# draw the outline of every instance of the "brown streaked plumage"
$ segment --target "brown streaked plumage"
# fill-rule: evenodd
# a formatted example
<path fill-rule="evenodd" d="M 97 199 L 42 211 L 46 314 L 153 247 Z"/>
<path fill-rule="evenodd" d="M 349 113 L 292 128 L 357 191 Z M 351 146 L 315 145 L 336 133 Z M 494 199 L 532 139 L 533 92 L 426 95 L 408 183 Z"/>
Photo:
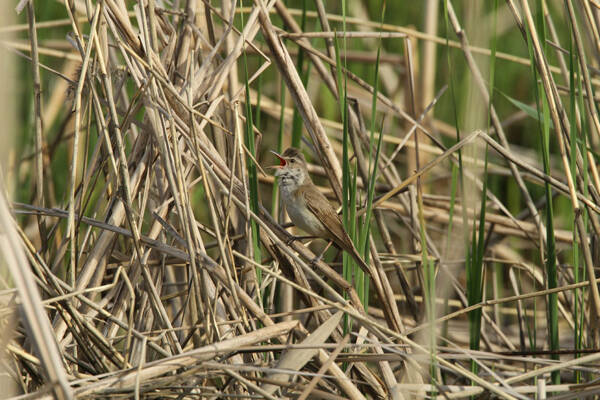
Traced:
<path fill-rule="evenodd" d="M 350 254 L 365 272 L 369 274 L 369 267 L 362 259 L 344 228 L 342 220 L 328 200 L 316 187 L 309 176 L 304 156 L 298 149 L 290 147 L 281 155 L 273 151 L 280 161 L 280 165 L 272 167 L 276 169 L 275 176 L 279 177 L 279 185 L 281 197 L 290 218 L 295 225 L 312 236 L 332 240 L 336 245 Z"/>

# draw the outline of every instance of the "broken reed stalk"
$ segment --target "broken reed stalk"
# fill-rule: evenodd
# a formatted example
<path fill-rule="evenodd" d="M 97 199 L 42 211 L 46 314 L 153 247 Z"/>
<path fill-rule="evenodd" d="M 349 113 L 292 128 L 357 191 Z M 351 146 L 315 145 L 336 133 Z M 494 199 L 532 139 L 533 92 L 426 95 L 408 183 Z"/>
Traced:
<path fill-rule="evenodd" d="M 188 2 L 183 9 L 169 9 L 154 1 L 127 7 L 121 0 L 77 1 L 57 6 L 67 19 L 36 21 L 34 3 L 27 1 L 28 24 L 0 28 L 0 35 L 21 31 L 29 42 L 3 41 L 8 48 L 30 53 L 29 97 L 34 115 L 24 137 L 25 146 L 3 175 L 19 184 L 11 214 L 2 211 L 4 256 L 11 269 L 1 280 L 2 315 L 20 315 L 18 326 L 6 343 L 7 368 L 22 392 L 64 398 L 119 395 L 156 397 L 227 396 L 249 397 L 410 398 L 427 395 L 465 397 L 485 392 L 509 399 L 534 391 L 571 392 L 596 389 L 595 354 L 580 356 L 598 349 L 596 325 L 600 304 L 594 268 L 600 181 L 596 168 L 598 117 L 591 94 L 599 84 L 591 73 L 598 63 L 585 50 L 600 43 L 592 3 L 584 0 L 580 17 L 567 0 L 571 50 L 561 49 L 551 10 L 545 10 L 552 46 L 543 47 L 529 2 L 507 0 L 508 13 L 498 13 L 499 22 L 532 40 L 531 58 L 472 45 L 453 2 L 443 2 L 448 37 L 436 36 L 439 10 L 435 2 L 423 2 L 425 21 L 422 31 L 381 12 L 381 20 L 371 20 L 367 9 L 348 7 L 347 15 L 320 0 L 305 3 L 305 29 L 294 19 L 301 13 L 279 0 L 258 0 L 232 10 L 230 3 Z M 360 250 L 374 267 L 370 286 L 344 279 L 334 252 L 315 262 L 314 246 L 290 241 L 291 235 L 267 210 L 279 214 L 272 178 L 264 175 L 269 149 L 284 148 L 291 141 L 292 106 L 301 117 L 305 131 L 302 145 L 318 184 L 334 202 L 342 200 L 343 153 L 346 177 L 356 171 L 349 210 L 360 220 Z M 493 56 L 509 67 L 495 71 L 535 86 L 527 66 L 535 67 L 549 106 L 547 114 L 555 127 L 545 166 L 511 130 L 529 116 L 534 99 L 516 100 L 518 89 L 489 87 L 475 56 Z M 437 127 L 459 126 L 441 106 L 464 113 L 454 75 L 440 86 L 433 71 L 455 65 L 457 57 L 467 61 L 464 72 L 476 83 L 472 94 L 485 104 L 493 130 L 462 132 L 458 139 L 439 138 Z M 558 258 L 557 287 L 550 287 L 542 258 L 548 237 L 538 209 L 567 200 L 573 219 L 557 207 L 552 220 Z M 478 230 L 476 252 L 482 293 L 464 285 L 465 256 L 462 230 Z M 77 75 L 69 78 L 73 95 L 70 103 L 60 91 L 48 103 L 40 84 L 67 76 L 71 59 L 82 63 Z M 555 322 L 562 335 L 552 343 L 546 334 L 546 308 L 538 305 L 555 297 Z M 481 312 L 479 332 L 471 332 L 482 351 L 469 350 L 468 313 Z M 476 206 L 468 203 L 456 186 L 466 183 L 485 193 Z M 351 56 L 371 51 L 375 38 L 382 46 L 376 57 L 361 58 L 377 65 L 361 65 Z M 48 40 L 48 28 L 71 29 L 70 42 Z M 494 262 L 503 293 L 485 291 Z M 519 202 L 516 207 L 499 188 L 513 178 Z M 459 153 L 467 143 L 489 145 L 489 155 Z M 423 304 L 453 304 L 423 320 Z M 565 385 L 534 385 L 558 370 Z M 519 110 L 510 111 L 491 93 L 498 88 Z M 577 341 L 573 360 L 564 356 L 571 330 Z M 310 68 L 297 72 L 294 56 L 301 52 Z M 292 293 L 292 311 L 279 306 L 285 293 Z M 334 38 L 344 38 L 347 47 L 336 55 Z M 560 67 L 551 65 L 546 51 L 557 51 Z M 555 83 L 558 73 L 570 81 L 567 87 Z M 569 95 L 570 107 L 563 106 L 559 90 Z M 57 102 L 65 104 L 63 114 L 52 110 Z M 449 65 L 436 61 L 447 50 Z M 501 304 L 502 312 L 489 313 L 489 307 Z M 478 173 L 487 158 L 487 177 Z M 550 199 L 536 199 L 543 187 Z M 323 32 L 305 31 L 318 23 Z M 405 161 L 408 155 L 417 161 L 413 168 Z M 286 86 L 273 85 L 278 74 Z M 401 42 L 402 54 L 390 53 Z M 378 10 L 395 9 L 389 2 Z M 260 114 L 260 127 L 251 116 Z"/>

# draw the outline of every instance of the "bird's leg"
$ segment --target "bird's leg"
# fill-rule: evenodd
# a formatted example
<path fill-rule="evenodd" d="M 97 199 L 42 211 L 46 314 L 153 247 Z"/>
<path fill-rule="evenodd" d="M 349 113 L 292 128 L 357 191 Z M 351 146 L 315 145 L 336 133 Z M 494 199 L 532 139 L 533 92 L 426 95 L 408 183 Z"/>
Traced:
<path fill-rule="evenodd" d="M 295 241 L 299 240 L 314 239 L 319 238 L 315 236 L 298 236 L 290 235 L 290 237 L 285 241 L 286 245 L 290 245 Z"/>
<path fill-rule="evenodd" d="M 333 243 L 334 242 L 330 240 L 322 252 L 310 262 L 313 264 L 317 264 L 321 260 L 325 253 Z"/>

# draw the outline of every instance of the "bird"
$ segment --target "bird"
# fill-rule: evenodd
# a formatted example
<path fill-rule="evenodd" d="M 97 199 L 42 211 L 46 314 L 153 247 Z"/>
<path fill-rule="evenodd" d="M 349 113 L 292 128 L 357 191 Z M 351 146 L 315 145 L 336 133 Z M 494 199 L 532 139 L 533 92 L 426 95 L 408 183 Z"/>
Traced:
<path fill-rule="evenodd" d="M 306 160 L 301 151 L 291 146 L 281 155 L 274 151 L 270 151 L 279 159 L 280 164 L 270 167 L 276 169 L 274 174 L 279 180 L 280 196 L 290 218 L 294 225 L 314 237 L 328 240 L 351 255 L 356 262 L 366 273 L 370 274 L 370 268 L 361 257 L 344 227 L 341 218 L 331 204 L 312 181 L 308 172 Z"/>

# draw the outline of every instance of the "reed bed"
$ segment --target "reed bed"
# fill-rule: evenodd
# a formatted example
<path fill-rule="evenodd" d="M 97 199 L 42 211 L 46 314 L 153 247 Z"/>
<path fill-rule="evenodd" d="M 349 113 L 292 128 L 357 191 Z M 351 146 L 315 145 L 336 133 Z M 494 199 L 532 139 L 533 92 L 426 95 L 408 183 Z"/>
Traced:
<path fill-rule="evenodd" d="M 2 340 L 2 397 L 18 399 L 123 398 L 411 399 L 438 398 L 596 398 L 600 393 L 600 298 L 596 271 L 600 263 L 600 179 L 597 168 L 600 125 L 595 93 L 600 62 L 599 5 L 596 0 L 515 0 L 465 3 L 454 1 L 393 2 L 345 0 L 339 2 L 264 0 L 247 1 L 79 0 L 47 2 L 20 0 L 15 7 L 22 21 L 0 27 L 1 48 L 22 68 L 21 114 L 23 118 L 5 155 L 0 206 L 2 270 L 0 284 Z M 349 233 L 371 270 L 365 274 L 335 248 L 316 260 L 324 241 L 291 241 L 297 230 L 290 226 L 268 166 L 278 163 L 268 150 L 281 151 L 291 145 L 302 148 L 315 182 L 339 209 Z"/>

